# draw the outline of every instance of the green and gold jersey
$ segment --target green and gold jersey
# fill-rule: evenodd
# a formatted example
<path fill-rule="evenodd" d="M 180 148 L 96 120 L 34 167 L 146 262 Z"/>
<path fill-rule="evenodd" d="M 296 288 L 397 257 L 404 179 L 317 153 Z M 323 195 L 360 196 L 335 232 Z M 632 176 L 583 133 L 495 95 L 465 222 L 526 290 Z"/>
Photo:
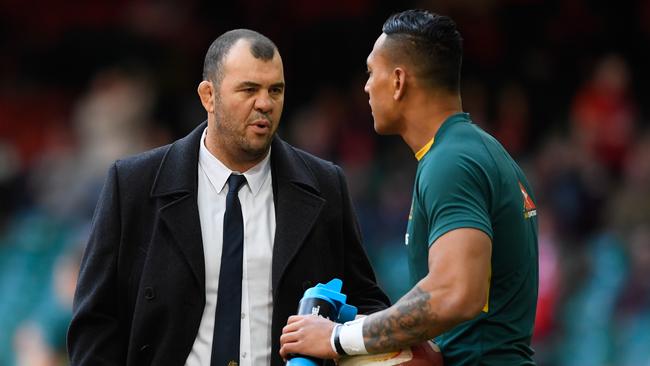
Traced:
<path fill-rule="evenodd" d="M 433 139 L 416 154 L 418 163 L 412 204 L 405 241 L 407 247 L 412 286 L 428 274 L 428 250 L 441 235 L 458 228 L 474 228 L 485 232 L 492 240 L 491 274 L 488 298 L 482 313 L 474 319 L 461 324 L 435 339 L 441 348 L 447 365 L 533 365 L 530 345 L 536 309 L 538 282 L 537 214 L 532 191 L 522 171 L 501 145 L 491 136 L 471 122 L 468 113 L 458 113 L 450 117 L 443 123 Z"/>

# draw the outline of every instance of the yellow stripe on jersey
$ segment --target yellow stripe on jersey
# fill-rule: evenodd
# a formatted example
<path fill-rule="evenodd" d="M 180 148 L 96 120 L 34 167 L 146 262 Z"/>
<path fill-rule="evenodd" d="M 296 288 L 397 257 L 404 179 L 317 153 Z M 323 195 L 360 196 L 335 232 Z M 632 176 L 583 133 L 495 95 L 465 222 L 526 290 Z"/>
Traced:
<path fill-rule="evenodd" d="M 434 137 L 417 152 L 416 152 L 415 156 L 418 161 L 421 160 L 424 155 L 429 151 L 431 147 L 434 142 L 435 137 Z"/>
<path fill-rule="evenodd" d="M 486 302 L 482 310 L 483 312 L 488 313 L 489 309 L 489 297 L 491 281 L 491 267 L 490 265 L 489 273 L 488 284 L 488 288 Z"/>

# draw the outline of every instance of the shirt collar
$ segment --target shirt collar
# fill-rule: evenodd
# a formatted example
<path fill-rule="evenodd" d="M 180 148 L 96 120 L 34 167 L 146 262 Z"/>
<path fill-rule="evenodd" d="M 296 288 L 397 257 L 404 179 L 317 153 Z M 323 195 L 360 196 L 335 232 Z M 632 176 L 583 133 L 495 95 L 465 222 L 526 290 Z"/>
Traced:
<path fill-rule="evenodd" d="M 227 167 L 206 148 L 205 141 L 207 134 L 207 127 L 202 134 L 199 155 L 199 165 L 205 172 L 208 178 L 215 189 L 219 194 L 224 189 L 228 178 L 233 173 L 239 173 L 244 175 L 247 181 L 247 185 L 254 197 L 258 194 L 266 180 L 270 177 L 270 157 L 271 153 L 270 148 L 265 158 L 246 172 L 234 172 Z"/>
<path fill-rule="evenodd" d="M 460 112 L 451 115 L 445 119 L 439 128 L 434 137 L 430 140 L 418 151 L 415 154 L 416 159 L 419 161 L 428 153 L 433 145 L 436 138 L 440 138 L 444 133 L 449 126 L 458 122 L 470 122 L 470 117 L 469 113 Z"/>
<path fill-rule="evenodd" d="M 427 143 L 417 152 L 415 154 L 416 159 L 419 161 L 423 158 L 425 154 L 429 151 L 434 142 L 435 138 L 434 136 L 428 143 Z"/>

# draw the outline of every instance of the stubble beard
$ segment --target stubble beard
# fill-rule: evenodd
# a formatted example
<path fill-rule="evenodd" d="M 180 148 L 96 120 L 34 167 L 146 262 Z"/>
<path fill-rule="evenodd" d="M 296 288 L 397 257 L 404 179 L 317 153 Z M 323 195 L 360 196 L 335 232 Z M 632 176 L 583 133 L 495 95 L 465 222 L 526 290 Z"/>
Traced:
<path fill-rule="evenodd" d="M 215 113 L 215 122 L 216 138 L 224 149 L 229 152 L 232 158 L 242 161 L 249 162 L 254 162 L 261 161 L 267 153 L 270 147 L 271 142 L 275 132 L 271 133 L 261 144 L 257 141 L 252 141 L 247 135 L 247 126 L 240 126 L 244 129 L 238 129 L 238 125 L 226 115 L 222 113 Z M 254 140 L 261 140 L 261 138 Z"/>

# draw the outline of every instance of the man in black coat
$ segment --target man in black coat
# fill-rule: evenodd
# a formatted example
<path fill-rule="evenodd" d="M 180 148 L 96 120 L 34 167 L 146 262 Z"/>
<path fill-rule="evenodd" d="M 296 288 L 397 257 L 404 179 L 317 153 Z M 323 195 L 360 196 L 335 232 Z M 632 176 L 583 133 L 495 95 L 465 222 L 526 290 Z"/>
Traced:
<path fill-rule="evenodd" d="M 278 352 L 281 331 L 289 316 L 294 314 L 305 289 L 337 277 L 342 279 L 349 303 L 358 307 L 361 313 L 370 313 L 387 307 L 388 299 L 375 282 L 375 277 L 362 245 L 345 178 L 339 167 L 294 148 L 275 136 L 284 101 L 284 81 L 282 61 L 275 45 L 261 34 L 246 29 L 224 33 L 211 46 L 206 56 L 203 80 L 197 90 L 209 118 L 187 136 L 171 144 L 117 162 L 111 167 L 93 219 L 92 233 L 84 255 L 74 302 L 73 317 L 68 334 L 68 347 L 72 365 L 222 365 L 215 355 L 230 338 L 238 338 L 230 365 L 283 364 Z M 238 217 L 240 245 L 230 249 L 231 218 Z M 243 188 L 234 189 L 235 202 L 227 191 L 232 188 L 232 176 L 243 176 Z M 236 305 L 225 303 L 224 299 L 237 292 Z M 232 318 L 236 318 L 235 331 L 223 334 L 223 329 L 231 329 Z M 226 283 L 236 283 L 236 290 L 226 289 Z M 236 262 L 235 272 L 224 272 Z M 224 273 L 237 273 L 236 281 Z M 228 258 L 232 250 L 240 256 Z M 219 315 L 224 312 L 237 317 Z"/>

